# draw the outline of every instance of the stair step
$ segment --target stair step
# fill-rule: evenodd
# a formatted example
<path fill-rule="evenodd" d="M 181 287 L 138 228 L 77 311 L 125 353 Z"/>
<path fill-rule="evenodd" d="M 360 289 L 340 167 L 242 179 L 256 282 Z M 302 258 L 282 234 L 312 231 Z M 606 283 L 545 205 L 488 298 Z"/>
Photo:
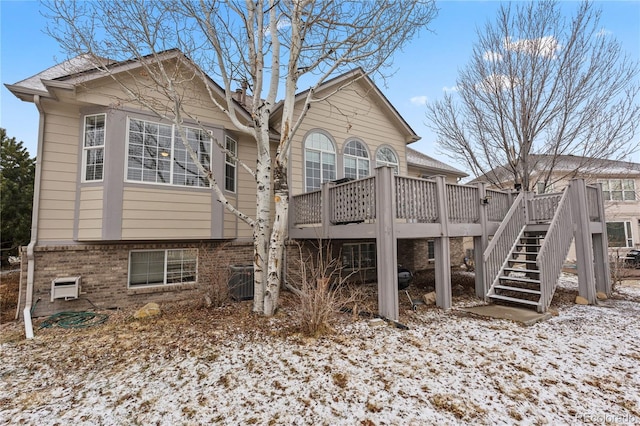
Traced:
<path fill-rule="evenodd" d="M 522 247 L 526 248 L 527 247 L 532 247 L 539 248 L 542 246 L 539 244 L 522 244 L 518 243 L 517 245 L 516 243 L 516 247 Z"/>
<path fill-rule="evenodd" d="M 517 263 L 523 263 L 534 264 L 537 262 L 534 260 L 527 260 L 513 259 L 509 259 L 508 262 Z"/>
<path fill-rule="evenodd" d="M 518 268 L 514 268 L 506 267 L 505 266 L 504 271 L 508 271 L 526 273 L 533 273 L 540 274 L 540 271 L 538 270 L 528 269 Z"/>
<path fill-rule="evenodd" d="M 503 275 L 498 278 L 501 280 L 519 282 L 533 283 L 540 284 L 540 280 L 533 279 L 521 277 L 515 277 L 505 276 Z"/>
<path fill-rule="evenodd" d="M 540 295 L 542 293 L 538 290 L 524 288 L 514 287 L 502 285 L 494 285 L 494 289 L 498 289 L 511 291 L 524 293 Z"/>
<path fill-rule="evenodd" d="M 539 302 L 516 298 L 507 296 L 493 294 L 488 296 L 491 297 L 489 298 L 500 300 L 512 302 L 517 303 L 524 304 L 537 307 L 539 304 Z"/>

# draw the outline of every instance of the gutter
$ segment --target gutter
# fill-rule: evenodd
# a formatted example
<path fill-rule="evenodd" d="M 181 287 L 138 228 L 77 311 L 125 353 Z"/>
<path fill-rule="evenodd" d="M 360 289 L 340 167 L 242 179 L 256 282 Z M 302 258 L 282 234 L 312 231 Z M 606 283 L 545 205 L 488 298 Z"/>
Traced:
<path fill-rule="evenodd" d="M 38 227 L 39 205 L 42 168 L 42 162 L 45 121 L 45 114 L 41 102 L 40 95 L 34 95 L 33 100 L 39 112 L 39 122 L 38 139 L 36 159 L 36 166 L 34 184 L 34 191 L 32 213 L 31 240 L 27 247 L 27 259 L 28 263 L 27 270 L 27 279 L 25 307 L 23 313 L 25 324 L 25 334 L 27 339 L 33 339 L 34 335 L 31 316 L 31 311 L 33 303 L 35 260 L 34 249 L 38 239 Z"/>

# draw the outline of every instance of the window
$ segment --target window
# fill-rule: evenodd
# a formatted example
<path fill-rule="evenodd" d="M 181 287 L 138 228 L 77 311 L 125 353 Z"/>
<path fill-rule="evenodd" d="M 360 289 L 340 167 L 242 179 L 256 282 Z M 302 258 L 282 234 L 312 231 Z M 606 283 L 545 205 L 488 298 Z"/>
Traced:
<path fill-rule="evenodd" d="M 603 195 L 605 200 L 610 201 L 636 201 L 635 182 L 633 179 L 605 179 L 597 181 L 602 184 Z"/>
<path fill-rule="evenodd" d="M 386 165 L 394 168 L 394 174 L 399 174 L 399 165 L 397 157 L 395 153 L 391 148 L 387 147 L 381 147 L 378 151 L 376 155 L 376 166 L 382 166 Z"/>
<path fill-rule="evenodd" d="M 344 244 L 342 247 L 342 259 L 343 267 L 348 270 L 355 270 L 372 269 L 376 268 L 376 250 L 375 243 L 358 243 L 356 244 Z"/>
<path fill-rule="evenodd" d="M 622 222 L 606 222 L 609 246 L 612 247 L 633 247 L 633 241 L 631 229 L 631 221 L 626 221 Z"/>
<path fill-rule="evenodd" d="M 237 142 L 226 135 L 225 140 L 225 146 L 228 152 L 225 156 L 225 190 L 232 192 L 236 192 L 236 168 L 237 146 Z"/>
<path fill-rule="evenodd" d="M 305 140 L 305 170 L 306 192 L 313 191 L 320 189 L 322 183 L 336 179 L 336 158 L 335 149 L 333 144 L 329 137 L 322 133 L 315 132 L 308 135 Z"/>
<path fill-rule="evenodd" d="M 537 182 L 536 185 L 536 193 L 539 194 L 545 194 L 552 193 L 553 191 L 553 185 L 551 184 L 547 184 L 546 187 L 544 182 Z"/>
<path fill-rule="evenodd" d="M 356 140 L 352 140 L 347 143 L 344 150 L 344 178 L 360 179 L 369 176 L 369 163 L 368 153 L 363 143 Z"/>
<path fill-rule="evenodd" d="M 128 138 L 127 180 L 134 181 L 188 186 L 209 187 L 209 182 L 206 175 L 201 172 L 189 154 L 183 143 L 179 130 L 170 125 L 134 119 L 129 119 Z M 208 133 L 200 129 L 184 127 L 185 135 L 189 145 L 206 171 L 211 170 L 211 139 Z"/>
<path fill-rule="evenodd" d="M 431 240 L 433 239 L 427 241 L 428 260 L 431 261 L 435 261 L 435 240 Z"/>
<path fill-rule="evenodd" d="M 104 164 L 105 124 L 105 114 L 97 114 L 85 116 L 84 125 L 83 156 L 83 181 L 99 181 L 103 180 Z"/>
<path fill-rule="evenodd" d="M 172 249 L 166 250 L 134 251 L 130 252 L 129 267 L 129 287 L 160 285 L 175 284 L 192 282 L 196 282 L 197 270 L 197 249 Z"/>

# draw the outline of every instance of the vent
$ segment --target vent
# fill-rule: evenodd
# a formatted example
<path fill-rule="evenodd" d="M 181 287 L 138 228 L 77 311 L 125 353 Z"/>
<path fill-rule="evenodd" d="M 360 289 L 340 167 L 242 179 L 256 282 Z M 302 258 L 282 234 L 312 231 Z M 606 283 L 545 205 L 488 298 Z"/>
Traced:
<path fill-rule="evenodd" d="M 56 299 L 62 299 L 69 300 L 78 298 L 81 280 L 81 276 L 74 277 L 63 277 L 52 280 L 51 287 L 51 303 Z"/>

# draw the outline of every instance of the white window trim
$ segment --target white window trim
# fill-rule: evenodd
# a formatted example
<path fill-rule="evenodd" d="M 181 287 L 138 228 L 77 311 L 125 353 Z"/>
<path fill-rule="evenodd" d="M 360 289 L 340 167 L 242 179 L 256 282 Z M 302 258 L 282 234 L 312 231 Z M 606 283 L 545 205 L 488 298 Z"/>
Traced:
<path fill-rule="evenodd" d="M 378 148 L 375 154 L 375 163 L 376 167 L 385 166 L 389 166 L 394 168 L 394 172 L 397 176 L 400 172 L 400 162 L 398 154 L 394 149 L 389 146 L 386 145 L 378 147 Z M 378 155 L 383 149 L 387 149 L 391 151 L 395 157 L 397 162 L 395 163 L 384 160 L 379 160 Z"/>
<path fill-rule="evenodd" d="M 617 203 L 621 202 L 626 203 L 631 203 L 638 202 L 639 198 L 637 192 L 635 179 L 631 178 L 612 178 L 608 179 L 597 179 L 597 183 L 603 184 L 606 182 L 609 189 L 605 191 L 603 188 L 603 195 L 604 201 Z M 620 181 L 621 186 L 622 198 L 621 200 L 615 200 L 611 197 L 611 193 L 615 191 L 611 189 L 613 181 Z M 632 182 L 633 189 L 629 190 L 624 190 L 624 181 L 628 181 Z M 634 199 L 625 199 L 625 193 L 634 193 Z M 606 192 L 610 193 L 609 194 L 608 200 L 604 194 Z"/>
<path fill-rule="evenodd" d="M 130 250 L 128 258 L 128 268 L 127 285 L 128 289 L 135 289 L 157 287 L 175 286 L 189 284 L 193 284 L 198 282 L 198 272 L 199 266 L 198 262 L 199 254 L 198 249 L 194 248 L 174 248 L 170 249 L 151 249 L 147 250 L 143 249 L 137 250 Z M 163 270 L 163 283 L 143 284 L 131 285 L 131 259 L 132 253 L 136 253 L 139 252 L 164 252 Z M 195 280 L 193 281 L 174 283 L 167 283 L 167 271 L 168 251 L 182 251 L 191 250 L 195 250 Z"/>
<path fill-rule="evenodd" d="M 303 172 L 304 184 L 305 192 L 311 192 L 320 190 L 318 189 L 309 189 L 307 185 L 307 150 L 315 151 L 320 153 L 320 171 L 321 175 L 320 180 L 322 185 L 323 181 L 322 160 L 322 153 L 329 153 L 334 155 L 334 164 L 336 177 L 337 177 L 338 165 L 338 155 L 336 149 L 336 145 L 333 140 L 329 135 L 321 131 L 315 130 L 311 131 L 305 135 L 303 142 Z M 307 148 L 307 138 L 315 133 L 320 133 L 328 138 L 333 148 L 333 151 L 328 151 L 318 148 Z"/>
<path fill-rule="evenodd" d="M 349 139 L 345 144 L 343 151 L 343 176 L 346 177 L 346 163 L 345 159 L 351 159 L 355 160 L 356 164 L 356 179 L 360 179 L 371 176 L 371 160 L 367 149 L 367 145 L 362 141 L 358 139 Z M 346 153 L 347 146 L 352 142 L 361 144 L 365 151 L 366 157 L 362 157 L 351 154 Z M 367 161 L 367 173 L 364 177 L 359 175 L 360 170 L 360 162 Z"/>
<path fill-rule="evenodd" d="M 166 187 L 198 189 L 210 189 L 212 186 L 193 186 L 177 184 L 173 183 L 173 175 L 174 161 L 170 161 L 169 175 L 171 182 L 167 183 L 128 179 L 129 159 L 129 144 L 130 120 L 133 119 L 139 121 L 168 126 L 172 127 L 171 136 L 170 158 L 174 159 L 174 150 L 176 141 L 175 134 L 175 125 L 163 123 L 158 121 L 154 121 L 143 118 L 131 117 L 127 116 L 126 127 L 124 178 L 124 181 L 128 183 L 151 185 L 157 185 Z M 209 170 L 213 170 L 213 137 L 208 138 L 210 142 L 209 165 Z M 186 128 L 198 130 L 203 130 L 196 127 L 188 126 L 183 126 Z M 210 136 L 211 136 L 211 132 L 207 132 Z"/>
<path fill-rule="evenodd" d="M 612 246 L 609 248 L 634 248 L 634 243 L 632 225 L 632 221 L 628 220 L 611 220 L 606 222 L 606 224 L 615 223 L 623 223 L 623 228 L 625 236 L 625 246 Z"/>
<path fill-rule="evenodd" d="M 95 114 L 88 114 L 83 116 L 82 145 L 82 159 L 81 182 L 84 183 L 98 183 L 104 181 L 106 158 L 106 154 L 107 126 L 106 127 L 107 119 L 107 113 L 97 113 Z M 88 117 L 96 117 L 99 116 L 104 116 L 104 137 L 103 144 L 98 147 L 86 147 L 86 121 Z M 94 179 L 86 180 L 86 169 L 87 165 L 88 151 L 99 149 L 103 150 L 102 179 Z"/>
<path fill-rule="evenodd" d="M 238 185 L 237 176 L 237 160 L 233 160 L 233 164 L 227 161 L 227 155 L 225 151 L 225 159 L 224 180 L 225 178 L 224 185 L 224 190 L 231 193 L 236 193 Z M 233 180 L 234 186 L 233 190 L 229 190 L 226 186 L 227 174 L 227 165 L 233 166 Z M 227 149 L 227 141 L 230 140 L 234 142 L 235 147 L 235 151 L 233 154 L 237 159 L 238 153 L 238 145 L 237 140 L 233 138 L 228 135 L 225 135 L 225 149 Z"/>

